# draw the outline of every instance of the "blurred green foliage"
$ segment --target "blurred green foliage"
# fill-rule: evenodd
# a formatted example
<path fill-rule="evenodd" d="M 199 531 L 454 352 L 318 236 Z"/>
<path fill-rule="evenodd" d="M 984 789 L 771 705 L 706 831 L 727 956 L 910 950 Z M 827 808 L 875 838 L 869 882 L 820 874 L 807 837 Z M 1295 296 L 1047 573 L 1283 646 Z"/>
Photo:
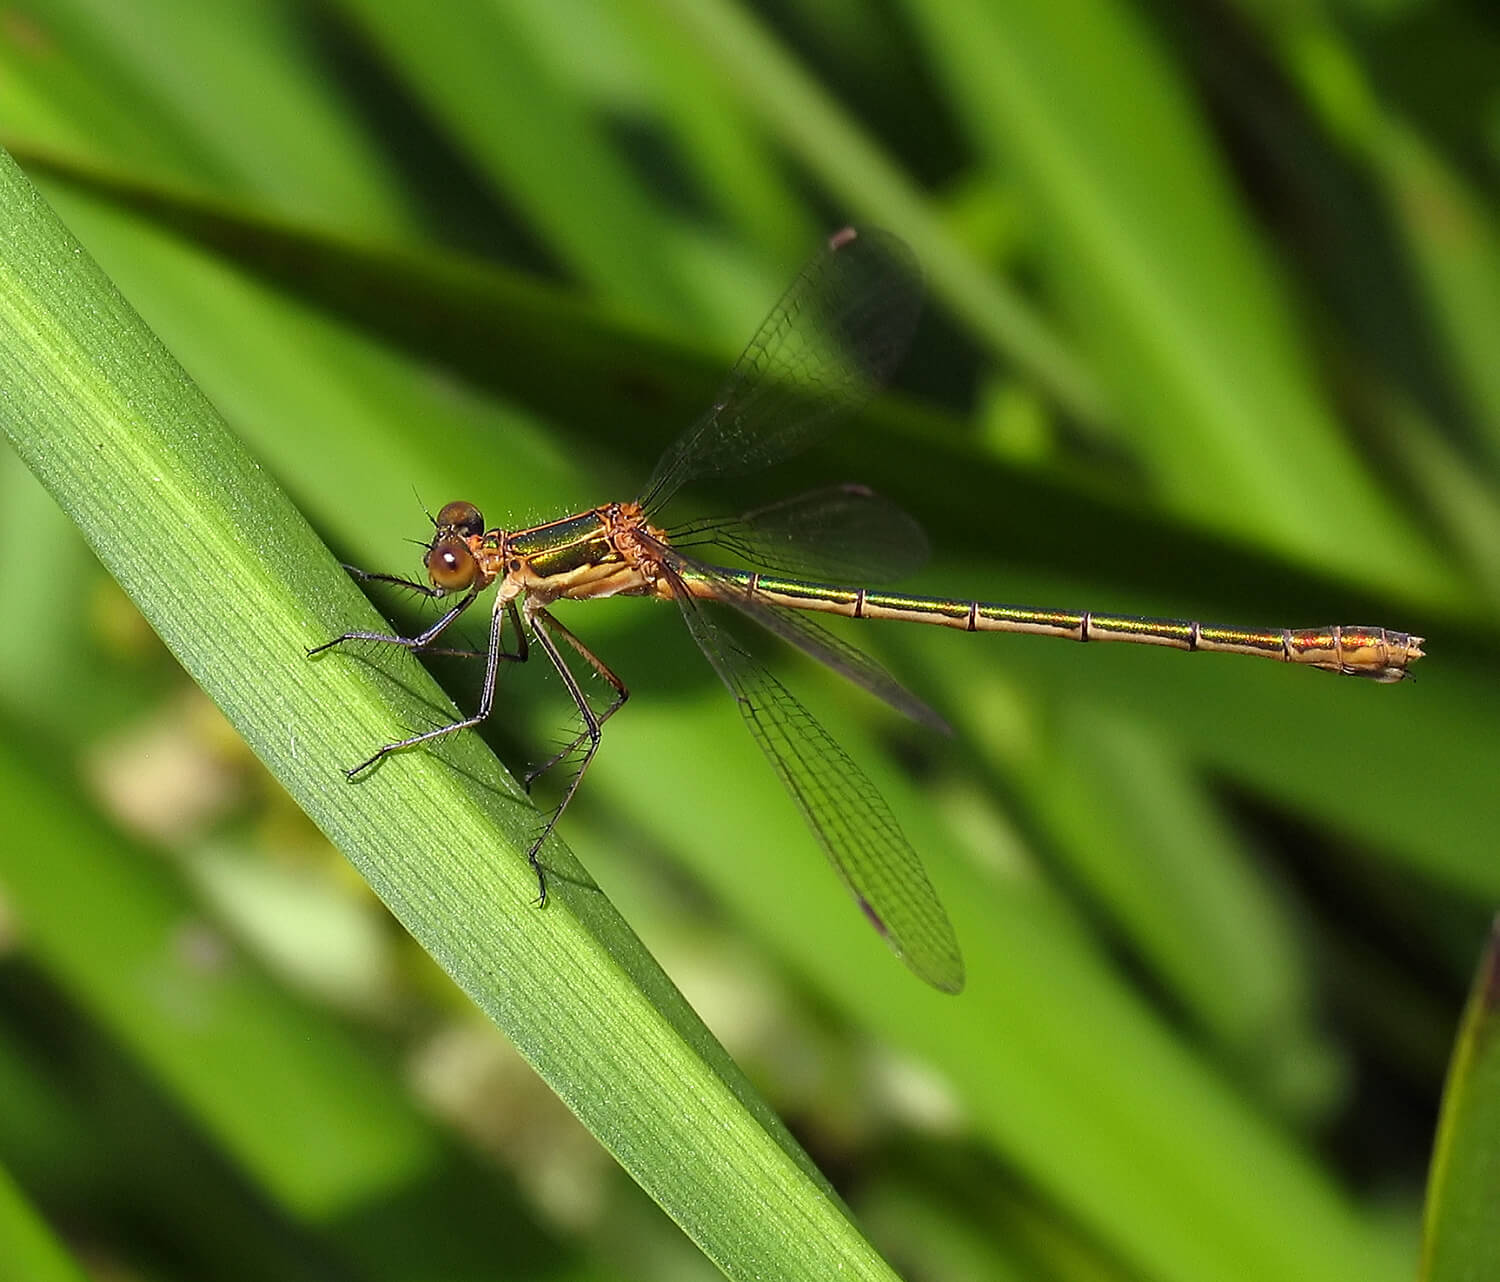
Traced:
<path fill-rule="evenodd" d="M 511 528 L 633 492 L 820 235 L 845 222 L 887 225 L 915 247 L 933 303 L 895 397 L 774 478 L 778 493 L 842 478 L 865 480 L 922 518 L 937 550 L 913 590 L 1261 624 L 1377 623 L 1427 635 L 1430 657 L 1396 689 L 1226 658 L 891 627 L 848 628 L 954 723 L 941 743 L 798 662 L 786 674 L 886 792 L 955 918 L 971 981 L 955 1002 L 921 991 L 854 913 L 672 612 L 639 601 L 577 606 L 564 617 L 633 687 L 562 834 L 760 1093 L 822 1168 L 894 1269 L 913 1278 L 1395 1279 L 1415 1275 L 1420 1201 L 1446 1055 L 1500 884 L 1500 483 L 1500 18 L 1458 3 L 1124 5 L 1113 0 L 737 3 L 732 0 L 504 0 L 500 3 L 17 0 L 0 13 L 0 140 L 246 445 L 344 560 L 410 572 L 429 508 L 462 495 Z M 184 676 L 54 502 L 8 451 L 0 460 L 0 724 L 0 1223 L 62 1277 L 43 1226 L 95 1277 L 696 1278 L 713 1273 L 404 933 Z M 565 723 L 564 693 L 532 670 L 507 676 L 487 739 L 512 766 L 544 757 Z M 752 1260 L 763 1194 L 749 1165 L 668 1204 L 698 1240 L 735 1235 Z M 351 663 L 262 714 L 307 726 L 370 674 Z M 667 1108 L 640 1148 L 707 1152 L 712 1127 Z M 212 559 L 162 564 L 161 577 L 225 597 L 245 588 Z M 496 1004 L 525 1004 L 520 973 L 486 977 Z M 301 535 L 265 529 L 265 550 L 298 564 Z M 473 673 L 435 663 L 461 705 L 475 697 Z M 339 626 L 332 597 L 308 606 L 307 629 Z M 525 867 L 496 851 L 494 878 L 520 883 Z M 588 1119 L 613 1101 L 561 1092 Z M 347 742 L 371 739 L 363 705 Z"/>

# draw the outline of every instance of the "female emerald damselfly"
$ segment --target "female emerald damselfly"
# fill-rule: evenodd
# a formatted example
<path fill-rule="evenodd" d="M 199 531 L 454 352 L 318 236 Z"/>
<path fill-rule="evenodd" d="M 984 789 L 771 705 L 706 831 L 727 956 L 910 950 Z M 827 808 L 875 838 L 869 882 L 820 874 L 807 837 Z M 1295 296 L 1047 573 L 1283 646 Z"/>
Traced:
<path fill-rule="evenodd" d="M 491 714 L 500 664 L 527 660 L 534 642 L 553 664 L 576 705 L 583 727 L 569 744 L 525 778 L 526 785 L 579 750 L 583 753 L 562 797 L 528 850 L 542 903 L 548 893 L 540 852 L 595 756 L 604 723 L 626 703 L 628 688 L 550 609 L 554 602 L 623 595 L 657 597 L 676 602 L 695 641 L 734 696 L 747 725 L 868 919 L 915 974 L 946 993 L 961 990 L 965 971 L 952 926 L 916 854 L 874 785 L 825 729 L 767 668 L 736 642 L 704 604 L 728 605 L 923 725 L 946 731 L 943 720 L 873 660 L 808 618 L 810 612 L 935 624 L 970 632 L 1013 632 L 1260 656 L 1384 682 L 1398 682 L 1423 654 L 1421 637 L 1379 628 L 1241 629 L 1183 620 L 1037 608 L 885 592 L 844 584 L 887 581 L 910 571 L 925 557 L 926 542 L 913 520 L 861 485 L 819 490 L 730 519 L 664 524 L 663 512 L 690 481 L 756 472 L 807 448 L 884 382 L 906 351 L 921 308 L 922 282 L 910 249 L 889 233 L 845 229 L 830 238 L 773 309 L 733 369 L 714 404 L 665 454 L 640 495 L 517 532 L 488 528 L 474 504 L 456 500 L 440 510 L 424 561 L 429 583 L 354 570 L 361 579 L 397 583 L 433 598 L 459 597 L 431 626 L 412 637 L 351 631 L 309 652 L 314 654 L 351 641 L 382 642 L 439 654 L 438 639 L 487 589 L 496 588 L 480 700 L 473 715 L 389 744 L 348 772 L 351 779 L 390 754 L 481 723 Z M 568 651 L 608 682 L 613 697 L 600 711 L 587 698 Z M 750 565 L 732 569 L 706 557 L 717 547 Z"/>

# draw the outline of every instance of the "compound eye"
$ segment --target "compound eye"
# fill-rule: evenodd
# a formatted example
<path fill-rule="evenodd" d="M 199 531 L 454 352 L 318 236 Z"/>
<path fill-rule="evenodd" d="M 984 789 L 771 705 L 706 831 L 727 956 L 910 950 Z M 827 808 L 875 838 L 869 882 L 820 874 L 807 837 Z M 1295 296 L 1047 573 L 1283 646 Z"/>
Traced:
<path fill-rule="evenodd" d="M 442 508 L 437 517 L 437 527 L 444 529 L 455 529 L 466 537 L 472 537 L 484 533 L 484 522 L 481 512 L 471 503 L 464 501 L 455 501 L 449 503 Z"/>
<path fill-rule="evenodd" d="M 445 592 L 461 591 L 471 586 L 476 576 L 478 568 L 476 560 L 468 546 L 457 539 L 445 539 L 435 544 L 428 552 L 425 561 L 429 577 L 435 586 Z"/>

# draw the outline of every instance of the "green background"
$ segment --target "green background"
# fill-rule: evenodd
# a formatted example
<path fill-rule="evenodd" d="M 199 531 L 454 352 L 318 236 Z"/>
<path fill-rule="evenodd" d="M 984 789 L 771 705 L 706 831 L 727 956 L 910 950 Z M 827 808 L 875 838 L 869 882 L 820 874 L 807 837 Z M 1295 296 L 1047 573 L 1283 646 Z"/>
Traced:
<path fill-rule="evenodd" d="M 1421 1196 L 1446 1058 L 1498 889 L 1500 410 L 1500 23 L 1478 8 L 1376 0 L 1332 6 L 830 1 L 753 7 L 722 0 L 461 4 L 49 0 L 0 12 L 0 142 L 206 397 L 201 401 L 15 179 L 8 179 L 3 423 L 18 448 L 0 466 L 0 1154 L 0 1239 L 33 1277 L 690 1278 L 727 1274 L 935 1278 L 1396 1279 L 1416 1273 Z M 313 536 L 363 567 L 414 572 L 429 509 L 461 496 L 512 528 L 634 492 L 821 235 L 846 222 L 890 227 L 925 264 L 931 307 L 894 393 L 774 478 L 704 496 L 731 507 L 833 480 L 865 480 L 923 520 L 935 553 L 910 590 L 1258 625 L 1383 624 L 1429 638 L 1416 680 L 1393 688 L 1226 657 L 882 626 L 845 628 L 956 726 L 940 741 L 793 657 L 777 667 L 879 783 L 952 913 L 971 976 L 958 1000 L 925 991 L 863 925 L 671 609 L 619 600 L 559 612 L 633 687 L 563 831 L 579 893 L 538 914 L 518 851 L 533 823 L 474 742 L 384 771 L 377 787 L 348 789 L 336 769 L 443 710 L 382 654 L 307 665 L 299 648 L 370 620 Z M 539 667 L 506 675 L 486 740 L 513 769 L 544 757 L 568 725 L 565 693 Z M 321 832 L 331 833 L 440 966 L 402 931 Z M 432 664 L 461 707 L 476 697 L 474 672 Z M 376 603 L 407 627 L 424 615 L 396 593 Z"/>

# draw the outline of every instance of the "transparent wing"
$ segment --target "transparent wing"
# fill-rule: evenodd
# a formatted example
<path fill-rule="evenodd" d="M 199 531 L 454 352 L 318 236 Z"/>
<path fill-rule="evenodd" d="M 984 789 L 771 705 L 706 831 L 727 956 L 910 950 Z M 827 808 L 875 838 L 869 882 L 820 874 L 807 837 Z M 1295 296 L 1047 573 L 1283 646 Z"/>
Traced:
<path fill-rule="evenodd" d="M 786 688 L 712 620 L 703 606 L 679 583 L 677 596 L 691 634 L 735 698 L 748 728 L 798 805 L 834 867 L 873 926 L 914 973 L 941 991 L 956 993 L 964 986 L 964 968 L 953 928 L 917 856 L 874 785 L 831 736 Z"/>
<path fill-rule="evenodd" d="M 914 573 L 926 562 L 930 546 L 919 524 L 904 511 L 862 485 L 846 484 L 812 491 L 748 512 L 737 518 L 707 519 L 669 530 L 671 547 L 680 550 L 714 548 L 729 552 L 752 567 L 791 575 L 842 582 L 873 583 L 892 581 Z"/>
<path fill-rule="evenodd" d="M 639 499 L 648 512 L 658 511 L 687 481 L 710 476 L 739 475 L 766 467 L 799 452 L 880 386 L 905 354 L 921 308 L 922 284 L 916 260 L 903 241 L 873 228 L 859 233 L 847 228 L 831 237 L 824 251 L 805 267 L 762 325 L 730 373 L 713 407 L 665 453 Z"/>

